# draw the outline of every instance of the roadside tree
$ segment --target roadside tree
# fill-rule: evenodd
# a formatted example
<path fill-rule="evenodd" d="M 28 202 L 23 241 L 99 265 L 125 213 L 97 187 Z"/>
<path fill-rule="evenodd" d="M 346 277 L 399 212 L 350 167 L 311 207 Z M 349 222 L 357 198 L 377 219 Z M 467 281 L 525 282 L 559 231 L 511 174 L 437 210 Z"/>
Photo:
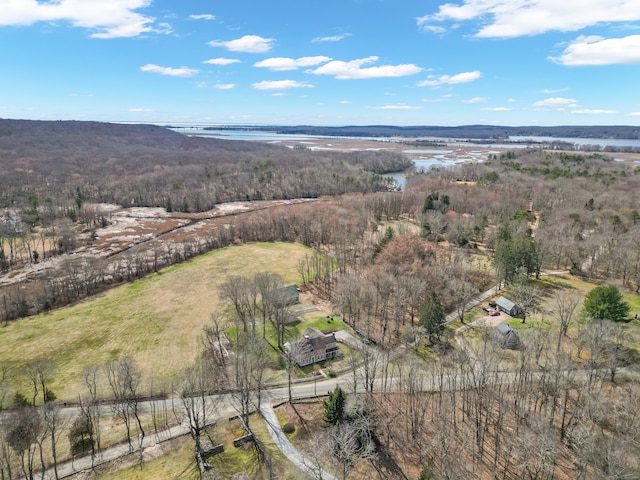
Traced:
<path fill-rule="evenodd" d="M 422 326 L 431 343 L 437 341 L 444 330 L 445 324 L 445 317 L 443 305 L 438 294 L 434 291 L 430 291 L 425 298 L 420 308 L 420 326 Z"/>
<path fill-rule="evenodd" d="M 594 319 L 606 319 L 614 321 L 622 321 L 626 319 L 629 313 L 630 309 L 629 305 L 625 302 L 618 288 L 611 285 L 609 286 L 599 286 L 592 289 L 585 298 L 583 307 L 585 312 Z"/>
<path fill-rule="evenodd" d="M 536 306 L 541 293 L 539 288 L 531 283 L 525 270 L 524 269 L 520 269 L 515 278 L 513 287 L 511 290 L 511 294 L 516 304 L 520 307 L 522 316 L 521 323 L 526 323 L 526 319 L 528 315 Z"/>
<path fill-rule="evenodd" d="M 563 289 L 555 293 L 552 299 L 553 312 L 559 323 L 559 332 L 557 344 L 557 351 L 560 350 L 561 341 L 563 336 L 566 336 L 574 316 L 575 311 L 580 300 L 580 296 L 577 292 Z"/>

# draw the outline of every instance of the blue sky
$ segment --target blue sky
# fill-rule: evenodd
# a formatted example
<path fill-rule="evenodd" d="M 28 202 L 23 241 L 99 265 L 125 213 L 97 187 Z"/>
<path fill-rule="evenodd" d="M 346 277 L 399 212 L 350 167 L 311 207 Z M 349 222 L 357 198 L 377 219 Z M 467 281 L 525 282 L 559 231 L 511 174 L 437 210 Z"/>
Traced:
<path fill-rule="evenodd" d="M 271 1 L 223 0 L 0 0 L 0 118 L 100 120 L 105 121 L 343 125 L 457 125 L 472 124 L 531 125 L 640 124 L 640 0 L 453 0 L 449 3 L 429 0 L 283 0 Z"/>

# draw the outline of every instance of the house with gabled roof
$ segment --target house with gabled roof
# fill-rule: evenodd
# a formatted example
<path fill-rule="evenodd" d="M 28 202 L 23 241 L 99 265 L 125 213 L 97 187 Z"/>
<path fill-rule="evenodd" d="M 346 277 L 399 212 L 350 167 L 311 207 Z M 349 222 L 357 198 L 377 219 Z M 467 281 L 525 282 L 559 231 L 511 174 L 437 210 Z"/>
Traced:
<path fill-rule="evenodd" d="M 495 336 L 499 344 L 504 348 L 509 348 L 514 349 L 520 346 L 520 338 L 516 329 L 505 323 L 500 323 L 495 330 Z"/>
<path fill-rule="evenodd" d="M 295 343 L 295 347 L 288 343 L 284 345 L 286 353 L 291 351 L 298 366 L 304 366 L 319 362 L 328 359 L 334 358 L 340 355 L 340 351 L 334 333 L 326 334 L 312 327 L 309 327 L 303 331 L 303 337 Z"/>
<path fill-rule="evenodd" d="M 522 314 L 522 309 L 514 302 L 510 300 L 505 297 L 501 296 L 496 302 L 496 307 L 501 311 L 511 316 L 518 316 Z"/>

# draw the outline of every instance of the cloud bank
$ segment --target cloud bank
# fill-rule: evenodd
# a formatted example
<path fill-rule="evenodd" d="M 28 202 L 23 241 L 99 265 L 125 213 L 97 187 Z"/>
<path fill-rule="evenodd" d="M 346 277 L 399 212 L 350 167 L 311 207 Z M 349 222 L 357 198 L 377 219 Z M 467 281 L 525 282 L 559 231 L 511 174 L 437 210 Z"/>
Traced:
<path fill-rule="evenodd" d="M 354 79 L 363 79 L 410 76 L 421 72 L 423 69 L 413 64 L 389 65 L 365 67 L 362 66 L 377 62 L 379 58 L 376 56 L 371 56 L 365 58 L 348 61 L 333 60 L 313 70 L 309 70 L 308 73 L 319 75 L 329 75 L 339 80 Z"/>
<path fill-rule="evenodd" d="M 151 5 L 151 0 L 62 0 L 51 2 L 39 2 L 35 0 L 0 0 L 0 25 L 16 25 L 27 26 L 39 22 L 69 22 L 72 26 L 94 30 L 90 37 L 105 39 L 123 37 L 134 37 L 145 33 L 157 31 L 164 33 L 171 30 L 165 24 L 161 26 L 161 30 L 154 30 L 152 25 L 156 19 L 136 11 Z"/>

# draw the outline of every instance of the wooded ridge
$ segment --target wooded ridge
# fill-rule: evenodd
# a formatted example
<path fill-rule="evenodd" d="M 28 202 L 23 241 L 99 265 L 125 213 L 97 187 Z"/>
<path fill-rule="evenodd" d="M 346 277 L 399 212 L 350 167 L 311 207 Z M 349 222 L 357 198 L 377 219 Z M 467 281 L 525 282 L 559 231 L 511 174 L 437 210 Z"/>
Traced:
<path fill-rule="evenodd" d="M 151 125 L 128 125 L 93 122 L 0 120 L 0 209 L 29 204 L 29 198 L 49 198 L 54 202 L 93 201 L 115 203 L 127 206 L 157 206 L 180 211 L 205 211 L 222 202 L 313 197 L 326 194 L 379 191 L 388 189 L 388 182 L 380 175 L 412 166 L 410 160 L 392 152 L 316 152 L 302 148 L 294 149 L 273 145 L 185 136 L 162 127 Z"/>

